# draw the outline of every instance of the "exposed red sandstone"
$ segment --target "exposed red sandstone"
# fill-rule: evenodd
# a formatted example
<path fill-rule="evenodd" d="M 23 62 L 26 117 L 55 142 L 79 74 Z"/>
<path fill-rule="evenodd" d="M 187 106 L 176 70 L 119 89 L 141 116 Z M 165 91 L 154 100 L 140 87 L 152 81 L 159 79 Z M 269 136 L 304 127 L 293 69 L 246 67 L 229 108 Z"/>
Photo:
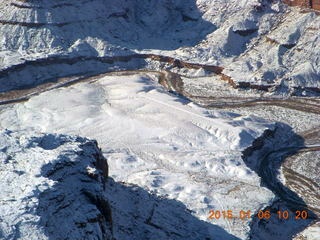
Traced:
<path fill-rule="evenodd" d="M 298 6 L 308 8 L 312 8 L 312 9 L 320 11 L 320 0 L 284 0 L 282 1 L 290 6 Z"/>

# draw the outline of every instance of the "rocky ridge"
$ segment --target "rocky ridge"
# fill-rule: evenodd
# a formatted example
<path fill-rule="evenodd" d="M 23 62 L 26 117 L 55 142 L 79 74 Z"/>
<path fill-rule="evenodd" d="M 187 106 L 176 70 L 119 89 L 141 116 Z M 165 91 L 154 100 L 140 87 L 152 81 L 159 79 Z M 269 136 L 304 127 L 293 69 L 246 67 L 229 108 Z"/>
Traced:
<path fill-rule="evenodd" d="M 6 82 L 16 88 L 48 81 L 55 81 L 57 77 L 63 77 L 82 72 L 81 69 L 88 69 L 87 73 L 95 74 L 119 69 L 137 69 L 150 68 L 154 70 L 163 69 L 182 72 L 175 65 L 154 63 L 154 59 L 136 62 L 124 65 L 115 61 L 108 65 L 93 61 L 92 58 L 126 56 L 149 53 L 160 56 L 171 57 L 184 62 L 213 66 L 223 69 L 221 77 L 233 86 L 270 92 L 274 94 L 317 96 L 319 92 L 319 40 L 316 33 L 319 28 L 319 15 L 312 11 L 304 11 L 299 8 L 288 7 L 280 1 L 254 0 L 231 1 L 227 3 L 217 0 L 148 2 L 140 1 L 104 1 L 100 0 L 84 1 L 60 1 L 56 3 L 49 1 L 11 1 L 0 2 L 0 67 L 1 71 L 23 63 L 27 69 L 19 74 L 1 76 L 1 82 Z M 51 78 L 46 78 L 42 67 L 32 65 L 34 60 L 70 58 L 77 61 L 49 67 Z M 186 67 L 182 71 L 189 73 Z"/>
<path fill-rule="evenodd" d="M 39 134 L 23 132 L 12 132 L 5 130 L 0 133 L 0 200 L 0 239 L 90 239 L 112 239 L 112 222 L 109 204 L 104 195 L 105 182 L 108 175 L 108 166 L 106 160 L 101 154 L 96 142 L 84 138 L 50 134 Z"/>

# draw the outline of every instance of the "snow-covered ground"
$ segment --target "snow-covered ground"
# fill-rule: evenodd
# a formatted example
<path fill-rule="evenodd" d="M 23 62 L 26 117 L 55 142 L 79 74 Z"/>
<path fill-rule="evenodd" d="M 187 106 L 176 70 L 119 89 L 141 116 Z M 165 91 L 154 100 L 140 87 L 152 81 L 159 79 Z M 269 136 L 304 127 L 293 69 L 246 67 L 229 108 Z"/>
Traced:
<path fill-rule="evenodd" d="M 103 202 L 103 190 L 104 180 L 102 174 L 97 167 L 97 156 L 102 156 L 95 142 L 81 137 L 72 137 L 64 135 L 40 134 L 33 132 L 12 132 L 8 130 L 0 131 L 0 239 L 5 240 L 21 239 L 25 240 L 48 239 L 111 239 L 111 229 L 110 212 L 102 211 L 102 204 L 108 205 L 107 201 Z"/>
<path fill-rule="evenodd" d="M 295 238 L 294 239 L 294 240 L 307 239 L 317 239 L 320 235 L 320 224 L 319 222 L 317 223 L 313 225 L 312 225 L 305 230 Z"/>
<path fill-rule="evenodd" d="M 254 116 L 242 116 L 226 112 L 207 111 L 174 95 L 168 94 L 149 75 L 139 75 L 129 76 L 107 76 L 90 83 L 82 83 L 69 87 L 52 90 L 33 97 L 28 101 L 3 110 L 0 115 L 0 126 L 15 131 L 22 130 L 74 134 L 97 139 L 110 166 L 110 176 L 118 181 L 136 184 L 141 187 L 156 194 L 180 201 L 184 204 L 200 219 L 209 221 L 222 227 L 229 233 L 244 239 L 249 230 L 248 225 L 249 219 L 244 220 L 236 219 L 230 220 L 222 218 L 218 220 L 208 220 L 209 209 L 224 210 L 233 210 L 235 217 L 242 210 L 254 212 L 272 200 L 273 194 L 267 189 L 260 186 L 260 178 L 246 166 L 241 157 L 241 151 L 250 146 L 255 139 L 263 134 L 266 129 L 273 129 L 274 125 Z"/>
<path fill-rule="evenodd" d="M 279 1 L 257 0 L 208 0 L 160 1 L 152 0 L 147 2 L 139 0 L 129 1 L 106 1 L 102 0 L 84 1 L 61 1 L 57 3 L 49 1 L 18 1 L 12 0 L 0 2 L 0 69 L 3 70 L 30 60 L 45 59 L 49 57 L 73 58 L 78 57 L 97 57 L 127 55 L 134 53 L 150 53 L 178 58 L 189 62 L 218 65 L 224 68 L 224 74 L 231 77 L 236 83 L 244 82 L 256 85 L 269 85 L 275 94 L 319 95 L 320 63 L 320 43 L 318 35 L 320 20 L 319 15 L 312 11 L 303 11 L 298 8 L 289 8 Z M 41 75 L 42 69 L 23 69 L 17 75 L 0 75 L 0 81 L 3 85 L 13 81 L 17 87 L 26 85 L 24 81 L 37 83 L 49 80 Z M 51 70 L 52 78 L 70 74 L 65 68 L 72 68 L 72 64 L 67 64 Z M 96 69 L 92 69 L 92 61 L 81 63 L 94 72 L 107 71 L 107 67 L 97 64 Z M 147 63 L 142 63 L 139 67 L 144 68 Z M 148 63 L 152 68 L 156 64 Z"/>
<path fill-rule="evenodd" d="M 39 165 L 31 170 L 30 179 L 25 179 L 26 173 L 16 172 L 23 184 L 34 181 L 35 185 L 46 183 L 42 190 L 48 191 L 51 182 L 37 175 L 43 163 L 43 152 L 35 142 L 35 148 L 17 144 L 21 140 L 15 132 L 23 131 L 27 138 L 26 142 L 34 142 L 28 138 L 38 132 L 77 135 L 97 140 L 110 166 L 110 191 L 105 192 L 114 210 L 115 221 L 114 234 L 120 239 L 136 239 L 143 232 L 143 238 L 164 239 L 220 239 L 247 238 L 250 230 L 248 223 L 251 219 L 239 219 L 239 212 L 250 210 L 252 214 L 270 203 L 274 197 L 270 190 L 260 185 L 260 179 L 242 160 L 242 151 L 247 148 L 268 129 L 274 130 L 274 121 L 283 121 L 301 132 L 317 125 L 318 113 L 305 114 L 298 110 L 288 110 L 282 107 L 257 106 L 227 111 L 206 110 L 180 97 L 168 93 L 154 81 L 156 77 L 149 73 L 126 76 L 100 76 L 94 81 L 81 83 L 48 91 L 32 97 L 28 101 L 0 107 L 0 130 L 11 129 L 0 136 L 0 157 L 7 158 L 6 149 L 12 149 L 31 155 Z M 182 75 L 186 92 L 199 96 L 228 97 L 264 97 L 288 95 L 318 96 L 320 87 L 320 40 L 319 36 L 320 18 L 316 12 L 287 7 L 278 0 L 169 0 L 165 1 L 119 0 L 99 0 L 23 1 L 0 1 L 0 93 L 15 89 L 30 88 L 47 81 L 58 82 L 65 77 L 79 78 L 109 71 L 140 69 L 159 70 L 167 69 Z M 226 78 L 230 77 L 235 83 L 246 83 L 271 86 L 268 93 L 252 89 L 231 89 L 228 83 L 221 80 L 221 74 L 211 76 L 203 69 L 181 66 L 172 59 L 166 62 L 159 61 L 147 55 L 169 56 L 187 62 L 222 66 Z M 1 210 L 14 212 L 14 208 L 20 204 L 22 213 L 31 205 L 34 209 L 38 200 L 32 195 L 29 202 L 20 199 L 16 202 L 5 201 L 0 212 L 0 237 L 14 236 L 15 229 L 7 226 L 14 225 L 18 231 L 20 216 L 6 219 L 7 223 L 2 223 Z M 232 210 L 236 219 L 208 219 L 210 210 Z M 39 237 L 43 234 L 42 229 L 28 222 L 19 236 L 27 238 L 27 227 L 34 228 Z M 5 181 L 16 182 L 14 175 L 1 176 L 0 189 L 6 189 Z M 75 137 L 66 137 L 68 146 L 74 149 L 78 143 Z M 6 171 L 13 172 L 20 167 L 19 162 L 5 167 Z M 17 194 L 26 195 L 35 190 L 31 187 Z M 40 219 L 33 214 L 30 218 L 34 223 Z M 126 59 L 118 56 L 140 56 Z M 270 121 L 254 116 L 250 113 L 262 116 Z M 3 200 L 11 194 L 5 191 Z M 60 151 L 48 156 L 57 157 Z M 179 228 L 182 222 L 187 222 L 185 226 Z M 192 231 L 197 231 L 199 235 L 193 235 Z M 28 168 L 33 167 L 22 161 Z"/>

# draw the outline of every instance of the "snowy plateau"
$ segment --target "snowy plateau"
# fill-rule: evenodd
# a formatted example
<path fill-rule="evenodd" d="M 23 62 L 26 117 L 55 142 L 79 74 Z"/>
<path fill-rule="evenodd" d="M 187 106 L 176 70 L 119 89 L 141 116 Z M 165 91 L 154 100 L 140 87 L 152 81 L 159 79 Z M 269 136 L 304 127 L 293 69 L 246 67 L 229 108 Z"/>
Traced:
<path fill-rule="evenodd" d="M 320 147 L 320 13 L 311 9 L 288 6 L 279 0 L 77 0 L 9 0 L 0 2 L 0 240 L 66 239 L 159 240 L 248 240 L 316 240 L 320 239 L 320 189 L 319 185 Z"/>

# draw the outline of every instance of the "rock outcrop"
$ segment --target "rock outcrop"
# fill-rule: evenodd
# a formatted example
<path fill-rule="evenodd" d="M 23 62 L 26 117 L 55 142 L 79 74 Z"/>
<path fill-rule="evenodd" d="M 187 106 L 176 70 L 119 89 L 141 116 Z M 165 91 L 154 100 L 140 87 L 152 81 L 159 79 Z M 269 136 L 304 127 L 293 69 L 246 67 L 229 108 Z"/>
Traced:
<path fill-rule="evenodd" d="M 4 85 L 0 91 L 31 87 L 49 81 L 56 81 L 60 78 L 74 76 L 90 76 L 108 71 L 145 69 L 166 70 L 186 68 L 182 71 L 188 72 L 188 68 L 202 68 L 219 74 L 234 87 L 291 95 L 318 96 L 320 91 L 319 74 L 319 41 L 317 33 L 320 19 L 315 11 L 302 11 L 298 8 L 290 8 L 281 1 L 257 0 L 230 1 L 226 2 L 213 0 L 158 1 L 154 0 L 146 2 L 141 0 L 129 1 L 122 0 L 116 1 L 97 0 L 87 1 L 69 1 L 63 0 L 56 2 L 46 0 L 38 1 L 23 1 L 11 0 L 0 2 L 0 83 Z M 128 63 L 118 62 L 116 57 L 136 56 L 140 55 L 140 60 Z M 164 66 L 156 62 L 169 63 Z"/>
<path fill-rule="evenodd" d="M 104 195 L 105 182 L 108 175 L 108 166 L 98 147 L 96 142 L 84 138 L 61 135 L 46 134 L 30 135 L 25 132 L 14 133 L 9 131 L 2 131 L 0 135 L 0 203 L 0 239 L 29 239 L 112 239 L 112 223 L 110 207 Z"/>

